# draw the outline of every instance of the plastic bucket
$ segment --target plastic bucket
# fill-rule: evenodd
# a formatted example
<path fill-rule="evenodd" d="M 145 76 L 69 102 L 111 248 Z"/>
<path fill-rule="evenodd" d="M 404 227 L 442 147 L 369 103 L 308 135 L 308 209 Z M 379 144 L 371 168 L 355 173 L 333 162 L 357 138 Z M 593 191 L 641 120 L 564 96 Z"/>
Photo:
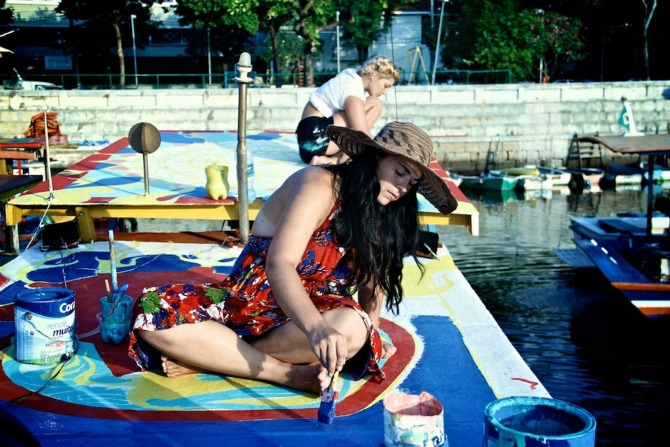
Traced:
<path fill-rule="evenodd" d="M 46 364 L 55 363 L 69 359 L 73 356 L 75 348 L 75 292 L 64 288 L 41 288 L 23 291 L 17 294 L 14 301 L 14 315 L 16 331 L 15 343 L 16 351 L 16 360 L 23 363 L 40 364 Z"/>
<path fill-rule="evenodd" d="M 543 447 L 547 446 L 562 447 L 591 447 L 595 446 L 596 420 L 589 412 L 573 404 L 559 400 L 539 397 L 518 396 L 500 399 L 489 403 L 485 408 L 484 440 L 483 447 Z"/>
<path fill-rule="evenodd" d="M 418 395 L 406 394 L 395 390 L 383 400 L 384 412 L 384 447 L 435 447 L 439 446 L 448 447 L 448 442 L 444 430 L 443 406 L 435 397 L 425 392 Z"/>

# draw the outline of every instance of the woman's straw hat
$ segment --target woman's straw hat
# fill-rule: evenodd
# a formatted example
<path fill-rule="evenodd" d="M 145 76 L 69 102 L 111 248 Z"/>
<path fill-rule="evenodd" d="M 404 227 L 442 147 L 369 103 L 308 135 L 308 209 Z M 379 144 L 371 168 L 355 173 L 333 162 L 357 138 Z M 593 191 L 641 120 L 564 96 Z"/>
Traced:
<path fill-rule="evenodd" d="M 354 158 L 367 150 L 374 149 L 383 151 L 390 154 L 403 157 L 413 162 L 422 171 L 422 177 L 418 184 L 419 192 L 443 214 L 449 214 L 457 208 L 457 202 L 448 187 L 445 181 L 428 167 L 433 153 L 432 141 L 428 135 L 412 123 L 400 122 L 390 122 L 382 128 L 378 134 L 372 139 L 363 132 L 344 127 L 330 125 L 327 130 L 328 137 L 349 157 Z"/>

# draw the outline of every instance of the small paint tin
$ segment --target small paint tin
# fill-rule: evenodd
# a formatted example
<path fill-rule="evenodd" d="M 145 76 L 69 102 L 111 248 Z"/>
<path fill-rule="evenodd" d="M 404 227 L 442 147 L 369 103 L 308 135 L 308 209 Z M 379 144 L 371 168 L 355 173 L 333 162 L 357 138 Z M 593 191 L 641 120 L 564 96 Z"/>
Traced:
<path fill-rule="evenodd" d="M 16 332 L 15 342 L 16 352 L 16 360 L 23 363 L 40 364 L 56 363 L 70 358 L 74 355 L 75 337 L 75 291 L 63 288 L 40 288 L 27 290 L 17 294 L 14 301 L 14 316 Z"/>
<path fill-rule="evenodd" d="M 444 430 L 443 406 L 435 397 L 426 392 L 416 395 L 408 394 L 398 391 L 394 391 L 383 400 L 384 412 L 384 447 L 434 447 L 441 446 L 448 447 L 448 442 Z"/>

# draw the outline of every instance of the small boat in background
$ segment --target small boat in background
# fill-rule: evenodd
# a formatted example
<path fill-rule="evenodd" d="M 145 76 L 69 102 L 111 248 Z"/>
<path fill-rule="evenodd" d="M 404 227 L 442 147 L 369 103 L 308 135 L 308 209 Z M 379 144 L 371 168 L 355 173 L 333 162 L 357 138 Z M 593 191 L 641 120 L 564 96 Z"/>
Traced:
<path fill-rule="evenodd" d="M 642 183 L 644 170 L 643 172 L 642 168 L 616 163 L 611 163 L 604 172 L 600 184 L 601 188 L 610 189 L 615 189 L 623 185 L 641 185 Z"/>
<path fill-rule="evenodd" d="M 579 191 L 589 190 L 592 191 L 596 191 L 600 189 L 600 182 L 604 175 L 604 170 L 597 168 L 583 168 L 579 169 L 575 168 L 567 168 L 566 171 L 571 174 L 571 179 L 569 185 L 572 190 Z"/>
<path fill-rule="evenodd" d="M 469 176 L 458 176 L 461 180 L 460 187 L 466 189 L 477 191 L 504 191 L 513 190 L 516 186 L 518 180 L 516 177 L 490 172 L 488 173 L 482 173 L 481 175 Z"/>
<path fill-rule="evenodd" d="M 551 181 L 553 187 L 568 187 L 570 183 L 572 177 L 571 173 L 562 168 L 550 167 L 538 167 L 540 174 L 546 178 Z"/>
<path fill-rule="evenodd" d="M 573 233 L 573 240 L 579 252 L 596 267 L 615 289 L 619 291 L 647 317 L 670 316 L 670 199 L 660 196 L 654 201 L 654 184 L 647 182 L 647 212 L 643 215 L 624 213 L 616 216 L 596 217 L 570 217 L 570 227 Z M 649 156 L 649 166 L 653 166 L 655 156 L 670 154 L 670 135 L 655 135 L 625 137 L 615 136 L 605 137 L 595 136 L 581 137 L 587 140 L 600 144 L 619 154 L 639 154 Z M 569 262 L 568 258 L 556 253 L 563 259 Z"/>

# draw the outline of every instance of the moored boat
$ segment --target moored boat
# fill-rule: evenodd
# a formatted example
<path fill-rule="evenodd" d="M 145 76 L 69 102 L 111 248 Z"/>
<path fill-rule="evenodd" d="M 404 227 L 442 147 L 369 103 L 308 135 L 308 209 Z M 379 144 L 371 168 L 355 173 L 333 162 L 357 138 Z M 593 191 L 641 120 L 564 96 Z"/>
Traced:
<path fill-rule="evenodd" d="M 573 232 L 573 240 L 578 249 L 597 267 L 606 279 L 647 317 L 670 316 L 670 224 L 670 200 L 660 197 L 655 203 L 653 193 L 653 183 L 647 183 L 647 211 L 645 215 L 623 214 L 605 217 L 570 217 L 570 227 Z M 648 156 L 651 167 L 655 156 L 670 153 L 670 135 L 646 135 L 633 137 L 598 137 L 594 136 L 582 137 L 603 145 L 615 152 L 625 154 L 640 154 Z"/>
<path fill-rule="evenodd" d="M 517 183 L 517 178 L 513 176 L 504 175 L 492 173 L 488 173 L 475 176 L 460 176 L 461 180 L 460 187 L 477 191 L 502 191 L 513 190 Z"/>
<path fill-rule="evenodd" d="M 604 172 L 600 184 L 601 188 L 613 188 L 615 189 L 623 185 L 641 185 L 643 178 L 643 171 L 641 168 L 615 163 L 611 163 Z"/>

